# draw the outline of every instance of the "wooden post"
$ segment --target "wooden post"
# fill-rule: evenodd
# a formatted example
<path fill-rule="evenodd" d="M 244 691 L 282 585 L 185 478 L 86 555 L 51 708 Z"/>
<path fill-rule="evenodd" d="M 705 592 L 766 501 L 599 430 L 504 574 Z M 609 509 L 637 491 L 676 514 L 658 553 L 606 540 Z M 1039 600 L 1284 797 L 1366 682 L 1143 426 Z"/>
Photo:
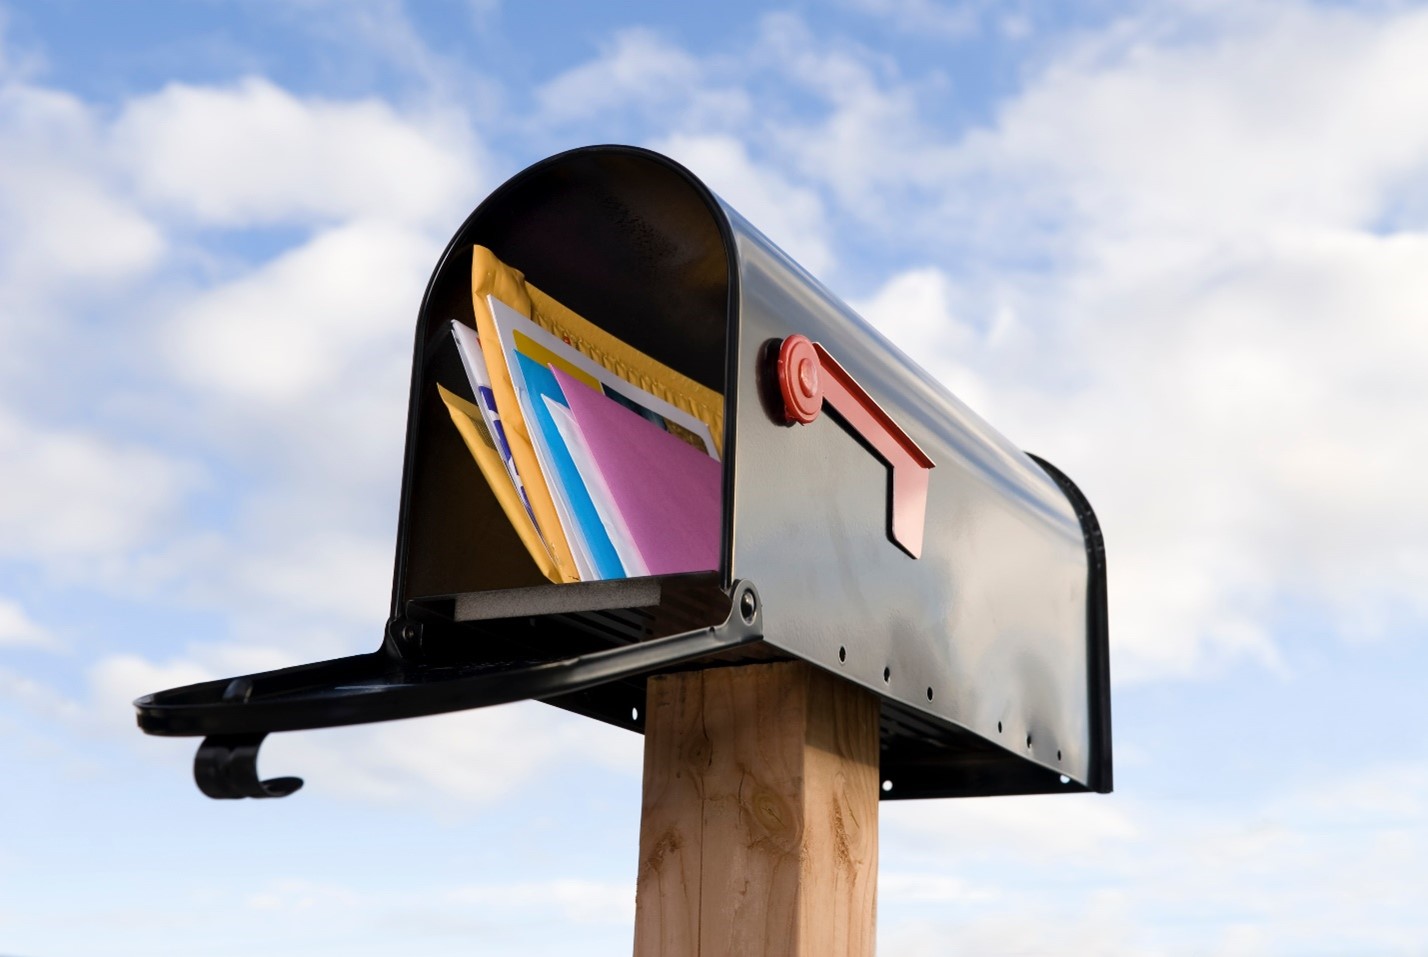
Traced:
<path fill-rule="evenodd" d="M 643 794 L 634 955 L 640 957 L 868 957 L 874 954 L 879 780 L 878 702 L 871 694 L 801 662 L 779 662 L 659 676 L 648 681 Z"/>

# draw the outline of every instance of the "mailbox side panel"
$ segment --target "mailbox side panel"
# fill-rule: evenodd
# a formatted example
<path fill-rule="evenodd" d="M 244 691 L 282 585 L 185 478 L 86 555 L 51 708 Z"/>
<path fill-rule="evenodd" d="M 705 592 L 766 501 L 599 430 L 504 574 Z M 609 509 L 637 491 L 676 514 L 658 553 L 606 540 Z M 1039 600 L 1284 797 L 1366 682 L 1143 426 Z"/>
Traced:
<path fill-rule="evenodd" d="M 1075 510 L 1051 478 L 728 207 L 738 260 L 737 334 L 732 337 L 732 576 L 755 581 L 763 595 L 766 641 L 882 695 L 887 732 L 889 710 L 921 720 L 945 741 L 966 730 L 968 770 L 979 781 L 963 794 L 1046 789 L 1015 778 L 1030 763 L 1045 769 L 1036 780 L 1056 782 L 1058 773 L 1084 785 L 1093 780 L 1087 630 L 1088 570 L 1085 540 Z M 827 410 L 809 425 L 786 425 L 771 368 L 780 340 L 797 332 L 821 344 L 932 459 L 923 552 L 916 560 L 888 539 L 889 468 Z"/>

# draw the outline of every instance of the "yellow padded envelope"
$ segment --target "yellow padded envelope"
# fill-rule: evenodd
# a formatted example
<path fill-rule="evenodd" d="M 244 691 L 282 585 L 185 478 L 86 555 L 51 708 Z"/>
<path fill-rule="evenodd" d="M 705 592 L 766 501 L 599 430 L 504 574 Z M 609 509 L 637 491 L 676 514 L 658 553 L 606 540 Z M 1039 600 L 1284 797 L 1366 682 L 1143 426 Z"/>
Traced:
<path fill-rule="evenodd" d="M 500 454 L 491 438 L 480 409 L 438 384 L 438 392 L 452 420 L 495 495 L 503 510 L 543 574 L 552 581 L 558 583 L 562 581 L 549 554 L 540 537 L 506 470 Z"/>
<path fill-rule="evenodd" d="M 548 484 L 540 469 L 501 349 L 486 345 L 500 342 L 486 297 L 493 296 L 618 376 L 681 409 L 708 425 L 717 447 L 723 443 L 723 396 L 666 366 L 586 320 L 525 281 L 523 274 L 500 261 L 487 247 L 474 246 L 472 268 L 472 304 L 478 334 L 504 432 L 544 542 L 546 562 L 554 564 L 552 581 L 571 582 L 580 580 L 566 535 L 560 524 Z M 519 532 L 520 523 L 502 502 Z M 494 489 L 503 487 L 487 472 Z M 505 486 L 511 485 L 504 473 L 500 477 Z M 532 554 L 541 565 L 541 555 Z"/>

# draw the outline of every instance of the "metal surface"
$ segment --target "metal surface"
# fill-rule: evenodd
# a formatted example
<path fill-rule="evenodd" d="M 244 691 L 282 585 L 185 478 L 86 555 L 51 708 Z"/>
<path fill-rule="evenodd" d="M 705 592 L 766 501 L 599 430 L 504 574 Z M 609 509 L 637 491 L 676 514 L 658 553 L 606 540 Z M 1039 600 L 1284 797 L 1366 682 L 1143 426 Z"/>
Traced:
<path fill-rule="evenodd" d="M 1009 769 L 1029 762 L 1044 768 L 1046 788 L 1057 789 L 1060 774 L 1084 785 L 1092 779 L 1087 618 L 1088 566 L 1080 521 L 1068 498 L 1045 473 L 728 207 L 724 208 L 736 235 L 740 282 L 736 386 L 732 575 L 758 579 L 766 602 L 766 642 L 866 687 L 892 705 L 974 733 L 1004 755 Z M 798 427 L 781 424 L 769 411 L 769 356 L 784 338 L 797 333 L 822 343 L 932 460 L 923 553 L 916 561 L 889 542 L 883 511 L 888 470 L 827 416 Z M 890 798 L 899 794 L 897 768 L 884 765 Z M 958 755 L 945 754 L 949 781 L 955 779 Z"/>
<path fill-rule="evenodd" d="M 222 699 L 232 683 L 213 682 L 139 699 L 141 726 L 152 733 L 230 735 L 375 720 L 532 697 L 636 731 L 647 674 L 778 657 L 802 658 L 873 691 L 881 700 L 884 799 L 1111 788 L 1104 547 L 1090 506 L 1064 475 L 1023 455 L 681 167 L 656 153 L 625 147 L 592 147 L 545 159 L 496 190 L 462 225 L 433 273 L 417 324 L 391 610 L 382 652 L 253 677 L 243 694 Z M 630 345 L 725 395 L 723 550 L 718 573 L 667 577 L 612 587 L 548 585 L 512 531 L 436 398 L 437 382 L 462 395 L 469 390 L 449 336 L 449 320 L 471 322 L 469 249 L 484 244 L 539 288 Z M 886 441 L 895 428 L 925 461 L 920 548 L 899 520 L 905 495 Z M 779 346 L 793 336 L 819 343 L 813 374 L 833 372 L 846 407 L 821 416 L 828 385 L 778 376 Z M 253 765 L 231 772 L 231 791 L 262 789 Z M 752 627 L 738 582 L 758 581 Z"/>
<path fill-rule="evenodd" d="M 778 347 L 777 379 L 784 402 L 784 421 L 805 425 L 813 422 L 826 404 L 848 430 L 890 469 L 888 500 L 888 537 L 916 560 L 922 554 L 929 473 L 936 465 L 821 344 L 811 342 L 804 336 L 797 334 L 786 337 Z"/>
<path fill-rule="evenodd" d="M 722 623 L 683 633 L 552 660 L 534 660 L 491 655 L 492 647 L 478 647 L 487 636 L 473 626 L 448 626 L 447 643 L 477 645 L 457 658 L 383 651 L 273 671 L 235 679 L 205 682 L 142 697 L 135 702 L 140 727 L 149 734 L 180 736 L 239 736 L 399 719 L 513 702 L 562 696 L 626 678 L 667 669 L 760 640 L 757 592 L 751 582 L 736 584 L 733 601 Z"/>

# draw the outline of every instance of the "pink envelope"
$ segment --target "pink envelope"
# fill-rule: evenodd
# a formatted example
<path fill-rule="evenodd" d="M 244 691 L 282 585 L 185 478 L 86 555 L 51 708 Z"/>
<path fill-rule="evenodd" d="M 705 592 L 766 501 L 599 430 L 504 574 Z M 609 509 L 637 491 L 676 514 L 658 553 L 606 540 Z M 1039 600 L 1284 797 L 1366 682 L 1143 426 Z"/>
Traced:
<path fill-rule="evenodd" d="M 650 421 L 552 366 L 581 436 L 603 478 L 631 540 L 652 575 L 714 570 L 719 568 L 722 514 L 722 464 Z"/>

